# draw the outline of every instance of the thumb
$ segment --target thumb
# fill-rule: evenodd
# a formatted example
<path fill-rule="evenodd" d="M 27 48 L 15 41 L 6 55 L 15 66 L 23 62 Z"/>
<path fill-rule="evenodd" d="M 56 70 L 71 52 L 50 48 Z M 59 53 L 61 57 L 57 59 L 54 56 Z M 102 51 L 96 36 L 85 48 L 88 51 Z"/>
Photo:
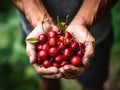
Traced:
<path fill-rule="evenodd" d="M 90 42 L 86 42 L 85 55 L 84 53 L 83 60 L 83 65 L 86 67 L 88 67 L 91 61 L 94 56 L 95 53 L 93 44 Z"/>
<path fill-rule="evenodd" d="M 26 53 L 29 59 L 31 64 L 34 64 L 36 60 L 36 55 L 35 44 L 32 44 L 28 42 L 26 42 Z"/>

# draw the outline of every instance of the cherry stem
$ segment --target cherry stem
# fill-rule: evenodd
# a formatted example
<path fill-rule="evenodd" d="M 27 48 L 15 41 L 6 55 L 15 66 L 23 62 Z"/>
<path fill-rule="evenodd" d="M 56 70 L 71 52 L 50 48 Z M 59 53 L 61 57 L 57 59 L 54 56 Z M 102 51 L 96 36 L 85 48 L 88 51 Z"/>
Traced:
<path fill-rule="evenodd" d="M 45 12 L 42 19 L 42 29 L 44 33 L 46 33 L 43 27 L 44 21 L 46 16 Z"/>
<path fill-rule="evenodd" d="M 53 57 L 48 61 L 52 62 L 53 61 Z"/>
<path fill-rule="evenodd" d="M 61 49 L 60 52 L 61 53 L 63 54 L 63 51 Z"/>
<path fill-rule="evenodd" d="M 57 14 L 57 23 L 59 27 L 60 25 L 59 14 L 58 16 Z"/>
<path fill-rule="evenodd" d="M 69 23 L 68 22 L 69 15 L 67 15 L 66 18 L 65 24 Z"/>

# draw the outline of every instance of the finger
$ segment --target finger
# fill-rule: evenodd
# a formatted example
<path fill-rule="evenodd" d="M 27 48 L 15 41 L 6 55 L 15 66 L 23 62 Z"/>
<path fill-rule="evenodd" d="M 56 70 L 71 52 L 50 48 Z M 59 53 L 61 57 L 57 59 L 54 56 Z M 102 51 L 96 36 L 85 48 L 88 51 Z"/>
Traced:
<path fill-rule="evenodd" d="M 82 73 L 85 71 L 85 67 L 81 66 L 80 67 L 76 67 L 72 65 L 66 65 L 63 67 L 64 71 L 66 71 L 73 74 L 78 75 L 84 74 Z"/>
<path fill-rule="evenodd" d="M 83 65 L 87 67 L 88 67 L 91 61 L 91 60 L 94 56 L 95 52 L 94 53 L 94 48 L 95 48 L 92 42 L 86 42 L 85 45 L 86 46 L 85 51 L 83 58 Z"/>
<path fill-rule="evenodd" d="M 84 67 L 80 67 L 79 69 L 79 67 L 75 67 L 71 65 L 65 65 L 65 66 L 59 69 L 59 71 L 63 74 L 63 78 L 72 79 L 77 77 L 83 74 L 85 70 L 85 68 Z"/>
<path fill-rule="evenodd" d="M 77 77 L 77 75 L 73 73 L 66 71 L 62 68 L 60 70 L 61 74 L 62 72 L 62 77 L 68 79 L 73 79 Z"/>
<path fill-rule="evenodd" d="M 42 66 L 41 68 L 38 64 L 34 63 L 32 66 L 38 74 L 45 75 L 55 74 L 59 73 L 59 71 L 56 67 L 52 67 L 46 68 Z"/>
<path fill-rule="evenodd" d="M 60 73 L 56 74 L 52 74 L 48 75 L 43 75 L 43 77 L 51 79 L 60 79 L 62 76 L 62 74 Z"/>
<path fill-rule="evenodd" d="M 65 72 L 62 77 L 62 78 L 69 79 L 74 79 L 78 77 L 78 75 L 72 74 L 68 72 Z"/>

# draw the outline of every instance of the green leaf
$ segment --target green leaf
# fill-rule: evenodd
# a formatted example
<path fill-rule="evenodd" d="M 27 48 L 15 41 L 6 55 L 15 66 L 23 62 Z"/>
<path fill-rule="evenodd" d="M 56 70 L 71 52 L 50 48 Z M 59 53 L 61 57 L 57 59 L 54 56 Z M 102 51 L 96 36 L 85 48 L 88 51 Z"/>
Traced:
<path fill-rule="evenodd" d="M 35 43 L 37 43 L 39 41 L 35 38 L 29 38 L 25 40 L 27 41 L 34 44 Z"/>

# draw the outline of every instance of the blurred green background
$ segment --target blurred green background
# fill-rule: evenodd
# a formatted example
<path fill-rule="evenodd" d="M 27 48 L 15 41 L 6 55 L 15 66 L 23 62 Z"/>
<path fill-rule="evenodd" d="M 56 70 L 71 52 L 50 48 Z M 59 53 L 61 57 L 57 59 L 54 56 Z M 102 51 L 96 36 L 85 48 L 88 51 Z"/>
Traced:
<path fill-rule="evenodd" d="M 12 4 L 11 0 L 5 0 L 0 3 L 0 90 L 38 90 L 39 84 L 38 86 L 39 80 L 39 78 L 31 67 L 27 58 L 25 54 L 25 49 L 21 41 L 22 41 L 22 38 L 18 20 L 16 8 Z M 111 12 L 112 12 L 112 16 L 114 31 L 114 43 L 111 54 L 110 71 L 111 72 L 110 77 L 112 80 L 116 85 L 116 87 L 120 87 L 120 47 L 120 0 L 118 0 L 118 2 L 114 7 Z M 79 90 L 79 84 L 77 87 L 73 85 L 77 84 L 77 83 L 71 80 L 71 83 L 67 84 L 64 83 L 68 82 L 63 80 L 63 85 L 62 90 L 71 90 L 76 88 L 76 90 Z"/>

